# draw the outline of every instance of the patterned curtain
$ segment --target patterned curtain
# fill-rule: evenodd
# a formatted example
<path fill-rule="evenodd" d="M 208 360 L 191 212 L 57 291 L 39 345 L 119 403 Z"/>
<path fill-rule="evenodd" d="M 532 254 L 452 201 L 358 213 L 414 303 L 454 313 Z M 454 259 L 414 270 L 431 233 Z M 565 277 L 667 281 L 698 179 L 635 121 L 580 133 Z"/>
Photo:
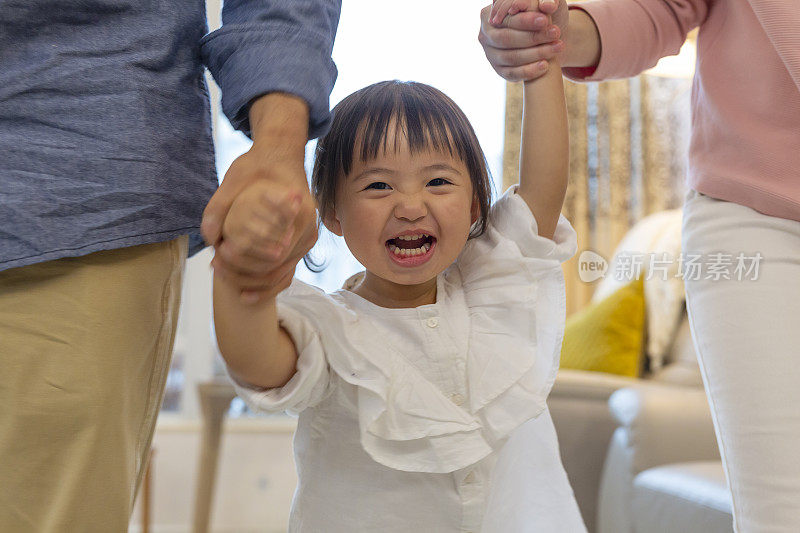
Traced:
<path fill-rule="evenodd" d="M 567 289 L 567 314 L 580 310 L 591 298 L 594 285 L 579 280 L 577 260 L 582 251 L 591 250 L 610 260 L 617 245 L 630 227 L 645 216 L 658 211 L 680 207 L 683 198 L 690 119 L 690 80 L 644 74 L 636 78 L 598 83 L 573 83 L 565 80 L 570 132 L 570 178 L 563 212 L 578 232 L 578 254 L 564 266 Z M 522 99 L 522 84 L 507 84 L 505 136 L 503 162 L 503 189 L 517 182 L 518 178 Z"/>

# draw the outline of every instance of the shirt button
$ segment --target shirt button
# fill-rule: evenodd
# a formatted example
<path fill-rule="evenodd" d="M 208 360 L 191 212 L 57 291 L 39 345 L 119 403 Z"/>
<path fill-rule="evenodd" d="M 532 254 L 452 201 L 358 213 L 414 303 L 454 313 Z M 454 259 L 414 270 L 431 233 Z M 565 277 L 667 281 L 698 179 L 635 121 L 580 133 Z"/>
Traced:
<path fill-rule="evenodd" d="M 475 480 L 475 476 L 474 471 L 470 471 L 465 477 L 464 479 L 464 483 L 473 483 Z"/>
<path fill-rule="evenodd" d="M 455 393 L 450 396 L 451 401 L 456 405 L 461 406 L 464 402 L 465 399 L 461 394 Z"/>
<path fill-rule="evenodd" d="M 428 318 L 426 323 L 428 327 L 432 328 L 436 328 L 438 326 L 439 322 L 438 318 L 434 317 L 430 317 L 432 318 Z"/>

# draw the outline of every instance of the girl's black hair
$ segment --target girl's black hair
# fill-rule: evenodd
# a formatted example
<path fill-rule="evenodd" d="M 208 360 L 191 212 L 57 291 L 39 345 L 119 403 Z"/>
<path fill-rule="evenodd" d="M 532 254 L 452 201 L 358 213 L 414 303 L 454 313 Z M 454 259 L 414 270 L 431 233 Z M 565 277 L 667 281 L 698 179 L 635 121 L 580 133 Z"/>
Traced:
<path fill-rule="evenodd" d="M 485 157 L 475 133 L 466 116 L 453 100 L 437 89 L 423 83 L 392 80 L 373 84 L 351 94 L 335 106 L 330 130 L 317 143 L 312 179 L 312 192 L 317 202 L 321 220 L 331 214 L 334 208 L 337 182 L 351 171 L 355 156 L 364 162 L 377 157 L 379 151 L 396 150 L 402 134 L 412 153 L 428 149 L 447 152 L 464 163 L 468 170 L 479 207 L 479 216 L 469 233 L 470 238 L 477 237 L 485 231 L 492 194 L 491 180 Z M 394 126 L 394 147 L 387 147 L 389 131 Z M 318 266 L 306 256 L 306 266 Z"/>

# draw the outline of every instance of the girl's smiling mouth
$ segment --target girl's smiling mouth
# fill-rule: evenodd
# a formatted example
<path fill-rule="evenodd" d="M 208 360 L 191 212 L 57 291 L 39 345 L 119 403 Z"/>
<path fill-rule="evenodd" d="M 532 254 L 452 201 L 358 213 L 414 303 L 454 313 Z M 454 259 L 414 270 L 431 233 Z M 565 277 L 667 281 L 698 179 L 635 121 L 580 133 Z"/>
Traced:
<path fill-rule="evenodd" d="M 412 233 L 406 232 L 404 234 L 386 241 L 385 245 L 388 253 L 392 260 L 397 264 L 406 267 L 413 267 L 421 265 L 427 262 L 433 255 L 437 240 L 436 238 L 426 233 L 422 232 Z"/>

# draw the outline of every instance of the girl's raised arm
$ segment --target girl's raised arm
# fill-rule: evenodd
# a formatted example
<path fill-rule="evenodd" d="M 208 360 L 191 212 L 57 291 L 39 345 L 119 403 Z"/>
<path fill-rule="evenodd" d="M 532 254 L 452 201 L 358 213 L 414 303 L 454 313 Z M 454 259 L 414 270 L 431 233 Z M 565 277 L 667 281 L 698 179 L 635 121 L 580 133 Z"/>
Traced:
<path fill-rule="evenodd" d="M 526 201 L 537 222 L 539 235 L 552 239 L 555 231 L 564 200 L 568 180 L 569 158 L 569 145 L 567 115 L 563 84 L 559 59 L 555 58 L 549 61 L 546 74 L 536 79 L 524 82 L 522 131 L 520 165 L 520 174 L 518 194 Z"/>

